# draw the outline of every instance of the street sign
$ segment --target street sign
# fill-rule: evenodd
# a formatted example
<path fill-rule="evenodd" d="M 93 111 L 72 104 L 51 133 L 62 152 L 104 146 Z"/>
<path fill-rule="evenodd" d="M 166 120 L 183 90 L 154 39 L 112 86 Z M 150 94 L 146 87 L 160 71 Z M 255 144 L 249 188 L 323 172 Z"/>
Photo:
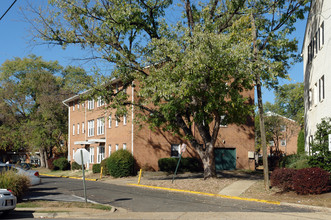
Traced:
<path fill-rule="evenodd" d="M 74 160 L 80 165 L 82 165 L 82 158 L 84 163 L 89 163 L 90 153 L 85 149 L 78 149 L 74 154 Z M 83 159 L 81 156 L 81 150 L 83 154 Z"/>

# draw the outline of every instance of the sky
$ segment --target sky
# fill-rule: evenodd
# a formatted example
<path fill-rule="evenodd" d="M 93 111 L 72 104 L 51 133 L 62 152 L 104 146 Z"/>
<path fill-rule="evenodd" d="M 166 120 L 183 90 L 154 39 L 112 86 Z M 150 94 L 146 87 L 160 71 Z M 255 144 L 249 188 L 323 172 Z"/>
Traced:
<path fill-rule="evenodd" d="M 59 64 L 65 67 L 69 65 L 80 66 L 84 68 L 88 72 L 92 72 L 94 68 L 104 68 L 104 65 L 99 62 L 83 62 L 76 59 L 83 57 L 87 52 L 77 48 L 70 47 L 65 50 L 58 46 L 41 45 L 37 45 L 31 41 L 30 25 L 25 21 L 20 8 L 25 8 L 27 0 L 18 0 L 5 16 L 0 21 L 0 65 L 9 59 L 10 60 L 16 57 L 23 58 L 31 54 L 34 54 L 41 57 L 47 61 L 59 61 Z M 293 65 L 289 71 L 291 81 L 287 80 L 280 80 L 280 85 L 290 83 L 303 82 L 303 63 L 298 63 Z M 299 41 L 298 48 L 298 53 L 301 53 L 301 49 L 303 41 L 306 23 L 306 19 L 295 24 L 296 30 L 293 36 Z M 263 88 L 263 102 L 269 102 L 274 103 L 274 92 Z M 1 17 L 14 1 L 15 0 L 0 0 L 0 15 Z M 34 0 L 33 3 L 37 5 L 41 4 L 45 4 L 48 0 Z"/>

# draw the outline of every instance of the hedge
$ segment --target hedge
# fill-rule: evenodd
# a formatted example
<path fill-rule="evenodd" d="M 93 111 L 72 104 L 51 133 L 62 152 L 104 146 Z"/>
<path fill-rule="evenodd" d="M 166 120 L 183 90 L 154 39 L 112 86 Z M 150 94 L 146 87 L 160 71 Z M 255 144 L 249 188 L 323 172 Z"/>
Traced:
<path fill-rule="evenodd" d="M 69 170 L 70 168 L 70 164 L 66 158 L 62 157 L 62 158 L 55 159 L 53 162 L 54 168 L 54 170 Z"/>
<path fill-rule="evenodd" d="M 281 169 L 277 169 L 273 171 L 270 178 L 271 182 L 271 186 L 275 186 L 282 189 L 284 191 L 294 191 L 298 194 L 303 194 L 301 195 L 310 194 L 320 194 L 331 190 L 330 181 L 330 173 L 320 168 L 313 168 L 295 169 L 283 168 Z"/>
<path fill-rule="evenodd" d="M 178 172 L 198 172 L 203 170 L 202 167 L 200 160 L 196 158 L 186 157 L 188 158 L 181 158 L 181 160 L 178 168 Z M 175 171 L 179 158 L 162 158 L 158 160 L 158 162 L 159 170 L 162 171 L 170 173 L 172 173 Z"/>

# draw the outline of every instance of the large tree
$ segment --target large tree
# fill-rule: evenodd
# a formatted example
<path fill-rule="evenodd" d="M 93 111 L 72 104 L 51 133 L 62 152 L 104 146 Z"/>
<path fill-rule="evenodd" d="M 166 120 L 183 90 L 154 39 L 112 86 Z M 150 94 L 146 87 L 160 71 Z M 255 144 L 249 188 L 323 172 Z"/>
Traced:
<path fill-rule="evenodd" d="M 45 61 L 40 57 L 33 55 L 23 58 L 16 58 L 4 62 L 0 68 L 0 82 L 1 86 L 0 93 L 0 113 L 3 117 L 0 127 L 0 131 L 2 140 L 0 145 L 2 149 L 9 150 L 27 150 L 25 151 L 39 150 L 41 154 L 41 158 L 42 166 L 47 166 L 46 160 L 52 156 L 52 147 L 60 147 L 61 140 L 66 140 L 67 126 L 67 110 L 61 103 L 64 99 L 74 94 L 74 91 L 78 92 L 81 88 L 71 87 L 69 82 L 77 80 L 77 85 L 80 81 L 80 77 L 75 77 L 85 74 L 84 82 L 88 77 L 82 68 L 68 67 L 65 69 L 55 61 Z"/>
<path fill-rule="evenodd" d="M 249 101 L 242 96 L 242 92 L 252 87 L 254 75 L 259 91 L 261 78 L 270 84 L 277 82 L 277 76 L 284 76 L 290 54 L 297 47 L 286 39 L 287 28 L 280 30 L 286 23 L 290 29 L 295 19 L 294 14 L 304 1 L 285 1 L 245 0 L 192 2 L 188 0 L 182 1 L 183 4 L 176 4 L 169 0 L 132 1 L 106 0 L 63 1 L 51 0 L 50 8 L 38 10 L 32 7 L 33 12 L 37 14 L 37 23 L 33 22 L 36 32 L 36 37 L 47 43 L 60 45 L 64 48 L 68 45 L 76 45 L 94 50 L 93 58 L 101 58 L 113 64 L 114 72 L 113 76 L 120 78 L 126 86 L 130 85 L 135 79 L 139 79 L 143 88 L 140 92 L 141 98 L 138 103 L 125 103 L 135 105 L 145 112 L 143 119 L 155 126 L 159 126 L 185 136 L 196 150 L 204 162 L 205 178 L 215 176 L 213 149 L 218 134 L 221 116 L 226 115 L 227 123 L 238 122 L 250 112 L 246 105 Z M 182 14 L 177 23 L 166 22 L 174 12 Z M 193 122 L 198 129 L 202 143 L 192 136 L 192 128 Z M 105 93 L 110 101 L 109 96 L 126 100 L 122 95 L 114 94 L 109 90 Z M 152 66 L 148 74 L 143 70 L 146 65 Z M 274 16 L 277 12 L 282 12 L 279 18 Z"/>
<path fill-rule="evenodd" d="M 274 93 L 275 95 L 275 100 L 274 104 L 269 103 L 271 102 L 266 102 L 264 106 L 266 111 L 271 111 L 273 112 L 294 120 L 298 122 L 302 127 L 303 125 L 304 109 L 304 87 L 303 83 L 294 83 L 292 84 L 285 84 L 277 88 Z"/>

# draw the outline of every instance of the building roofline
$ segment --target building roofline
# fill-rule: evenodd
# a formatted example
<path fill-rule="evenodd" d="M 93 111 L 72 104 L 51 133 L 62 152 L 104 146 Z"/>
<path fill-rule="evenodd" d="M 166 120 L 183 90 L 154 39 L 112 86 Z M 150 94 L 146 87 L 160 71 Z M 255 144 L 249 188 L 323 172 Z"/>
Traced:
<path fill-rule="evenodd" d="M 315 0 L 311 1 L 311 3 L 307 19 L 306 23 L 305 34 L 304 32 L 304 37 L 301 50 L 301 54 L 303 57 L 303 50 L 305 47 L 306 38 L 307 34 L 308 26 L 308 22 L 311 17 L 311 15 L 312 11 L 311 13 L 312 5 L 316 2 L 314 1 Z"/>
<path fill-rule="evenodd" d="M 265 112 L 265 114 L 267 117 L 272 116 L 276 116 L 281 117 L 290 121 L 295 122 L 297 122 L 295 120 L 291 119 L 276 113 L 269 111 L 267 112 Z"/>

